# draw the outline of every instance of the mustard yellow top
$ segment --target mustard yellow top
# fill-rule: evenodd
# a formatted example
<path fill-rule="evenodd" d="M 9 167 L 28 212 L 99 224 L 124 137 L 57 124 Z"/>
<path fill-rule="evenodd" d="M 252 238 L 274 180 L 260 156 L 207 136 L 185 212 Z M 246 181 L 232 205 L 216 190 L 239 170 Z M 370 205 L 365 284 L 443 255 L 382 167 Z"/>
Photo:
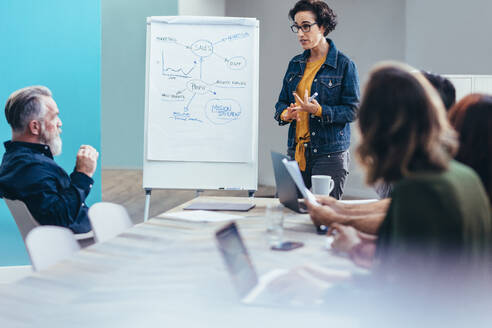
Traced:
<path fill-rule="evenodd" d="M 296 144 L 295 160 L 298 162 L 300 170 L 305 172 L 306 168 L 305 149 L 304 144 L 310 141 L 309 121 L 309 112 L 299 112 L 299 119 L 296 126 Z M 311 93 L 311 86 L 315 76 L 326 59 L 326 56 L 319 60 L 312 62 L 307 62 L 303 77 L 299 83 L 296 90 L 297 95 L 303 99 L 305 94 L 305 90 L 307 90 L 310 97 Z M 317 116 L 321 116 L 322 112 L 321 106 L 320 105 L 315 115 Z M 281 118 L 285 116 L 287 109 L 282 112 Z M 298 101 L 296 99 L 296 105 L 299 105 Z"/>

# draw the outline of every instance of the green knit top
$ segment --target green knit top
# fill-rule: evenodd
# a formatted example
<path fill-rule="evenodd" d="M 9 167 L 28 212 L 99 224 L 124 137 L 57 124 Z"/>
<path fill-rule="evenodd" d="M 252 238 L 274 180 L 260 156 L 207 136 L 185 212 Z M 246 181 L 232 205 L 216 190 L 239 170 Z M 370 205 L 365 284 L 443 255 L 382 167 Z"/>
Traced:
<path fill-rule="evenodd" d="M 469 268 L 482 265 L 490 260 L 492 240 L 492 224 L 490 204 L 480 179 L 472 169 L 453 160 L 446 171 L 416 173 L 397 182 L 394 186 L 391 203 L 384 221 L 379 230 L 377 250 L 377 271 L 382 269 L 386 272 L 396 269 L 406 270 L 410 267 L 412 272 L 427 272 L 434 270 L 441 270 L 445 267 Z"/>

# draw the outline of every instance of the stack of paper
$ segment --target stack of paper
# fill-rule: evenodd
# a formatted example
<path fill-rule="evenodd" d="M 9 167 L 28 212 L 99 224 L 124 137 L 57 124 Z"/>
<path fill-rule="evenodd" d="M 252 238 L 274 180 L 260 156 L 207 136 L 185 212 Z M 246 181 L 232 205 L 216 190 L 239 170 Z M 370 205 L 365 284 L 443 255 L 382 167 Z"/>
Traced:
<path fill-rule="evenodd" d="M 203 210 L 191 211 L 182 211 L 178 212 L 166 213 L 158 216 L 164 218 L 183 220 L 197 222 L 218 222 L 235 220 L 242 219 L 243 216 L 220 213 L 215 211 L 205 211 Z"/>

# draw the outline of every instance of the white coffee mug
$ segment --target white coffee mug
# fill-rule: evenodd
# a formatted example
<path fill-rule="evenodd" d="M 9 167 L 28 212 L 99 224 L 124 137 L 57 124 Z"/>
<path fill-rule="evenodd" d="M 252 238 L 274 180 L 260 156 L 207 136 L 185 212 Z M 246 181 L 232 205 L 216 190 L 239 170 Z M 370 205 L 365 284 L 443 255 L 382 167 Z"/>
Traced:
<path fill-rule="evenodd" d="M 314 175 L 311 177 L 312 183 L 312 190 L 313 194 L 322 195 L 328 195 L 330 194 L 334 187 L 334 180 L 330 177 L 332 176 L 324 175 Z"/>

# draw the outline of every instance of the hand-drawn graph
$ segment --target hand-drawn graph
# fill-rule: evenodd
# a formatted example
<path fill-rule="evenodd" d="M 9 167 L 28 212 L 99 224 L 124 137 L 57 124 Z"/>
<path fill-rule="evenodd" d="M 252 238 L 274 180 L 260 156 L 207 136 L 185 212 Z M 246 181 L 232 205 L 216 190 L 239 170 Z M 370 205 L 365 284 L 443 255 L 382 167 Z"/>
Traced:
<path fill-rule="evenodd" d="M 148 158 L 163 159 L 168 158 L 167 152 L 171 149 L 174 157 L 178 156 L 182 160 L 189 160 L 246 162 L 251 159 L 252 108 L 253 108 L 254 51 L 255 47 L 254 33 L 255 29 L 251 26 L 217 25 L 158 24 L 152 31 L 151 36 L 149 107 L 149 124 L 154 127 L 149 131 Z M 216 147 L 206 152 L 210 145 L 219 145 L 220 149 Z M 163 141 L 169 147 L 162 147 Z M 159 145 L 153 140 L 160 140 Z M 195 149 L 190 156 L 190 149 Z"/>

